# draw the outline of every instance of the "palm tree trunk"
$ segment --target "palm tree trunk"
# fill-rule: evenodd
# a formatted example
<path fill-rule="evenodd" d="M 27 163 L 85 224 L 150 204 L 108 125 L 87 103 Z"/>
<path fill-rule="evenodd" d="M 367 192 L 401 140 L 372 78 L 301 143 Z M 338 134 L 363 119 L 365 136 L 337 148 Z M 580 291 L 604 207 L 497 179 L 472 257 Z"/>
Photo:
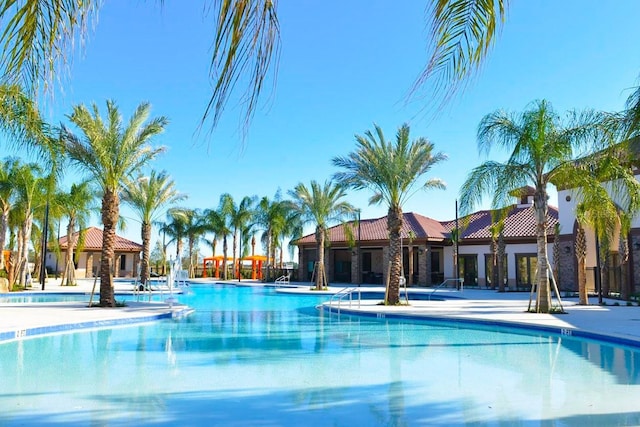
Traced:
<path fill-rule="evenodd" d="M 239 282 L 242 280 L 242 257 L 243 257 L 242 253 L 243 249 L 242 240 L 242 235 L 241 235 L 239 240 L 238 257 L 237 274 L 237 278 Z"/>
<path fill-rule="evenodd" d="M 578 267 L 578 286 L 579 298 L 578 305 L 588 305 L 588 297 L 586 287 L 586 250 L 587 252 L 586 243 L 586 238 L 584 229 L 579 223 L 574 247 L 576 255 Z"/>
<path fill-rule="evenodd" d="M 143 222 L 141 228 L 141 233 L 143 248 L 143 255 L 141 261 L 140 282 L 145 285 L 149 277 L 149 269 L 150 252 L 151 232 L 152 228 L 151 223 Z"/>
<path fill-rule="evenodd" d="M 27 274 L 29 270 L 28 254 L 29 242 L 29 238 L 31 234 L 33 216 L 30 212 L 23 223 L 22 239 L 23 241 L 22 246 L 22 250 L 20 266 L 19 272 L 20 276 L 20 284 L 26 287 L 28 283 L 27 282 Z"/>
<path fill-rule="evenodd" d="M 189 238 L 188 245 L 189 243 L 189 260 L 188 275 L 191 279 L 195 277 L 195 271 L 194 254 L 193 256 L 194 250 L 194 240 L 193 238 Z"/>
<path fill-rule="evenodd" d="M 269 228 L 267 231 L 266 252 L 267 257 L 266 264 L 266 271 L 265 273 L 266 281 L 269 281 L 271 264 L 270 260 L 271 240 L 271 231 Z"/>
<path fill-rule="evenodd" d="M 237 229 L 234 229 L 232 247 L 232 266 L 233 264 L 232 278 L 237 278 L 236 275 L 236 260 L 237 240 Z"/>
<path fill-rule="evenodd" d="M 116 237 L 116 227 L 119 215 L 119 198 L 116 192 L 110 190 L 106 190 L 102 200 L 103 241 L 101 257 L 100 278 L 101 282 L 100 287 L 100 307 L 115 307 L 114 291 L 113 284 L 113 261 Z"/>
<path fill-rule="evenodd" d="M 227 235 L 225 234 L 223 238 L 223 279 L 226 280 L 228 279 L 227 257 L 228 248 Z"/>
<path fill-rule="evenodd" d="M 315 279 L 315 290 L 321 290 L 325 287 L 325 283 L 324 278 L 326 277 L 325 272 L 325 259 L 324 255 L 325 237 L 325 233 L 322 227 L 318 226 L 315 233 L 315 237 L 317 245 L 318 260 Z"/>
<path fill-rule="evenodd" d="M 413 284 L 414 268 L 414 264 L 413 260 L 414 252 L 413 247 L 412 240 L 410 240 L 408 250 L 408 276 L 407 280 L 408 286 L 412 286 L 414 283 Z"/>
<path fill-rule="evenodd" d="M 67 248 L 65 256 L 65 268 L 62 279 L 61 284 L 64 286 L 69 286 L 74 284 L 75 279 L 74 274 L 75 266 L 73 262 L 73 251 L 76 243 L 74 233 L 75 226 L 75 222 L 73 218 L 70 218 L 67 227 Z"/>
<path fill-rule="evenodd" d="M 390 266 L 389 283 L 385 300 L 388 305 L 397 305 L 400 301 L 399 295 L 400 287 L 399 282 L 401 275 L 402 266 L 401 255 L 401 231 L 403 220 L 402 215 L 402 211 L 400 207 L 390 207 L 388 213 L 387 225 L 389 233 L 390 246 L 389 257 Z"/>
<path fill-rule="evenodd" d="M 4 264 L 4 258 L 2 254 L 5 247 L 5 242 L 8 222 L 9 210 L 4 208 L 0 217 L 0 270 L 1 270 L 7 267 Z"/>
<path fill-rule="evenodd" d="M 505 292 L 504 268 L 505 252 L 505 248 L 504 235 L 503 231 L 500 231 L 498 236 L 497 251 L 497 263 L 496 261 L 497 269 L 497 274 L 496 274 L 498 285 L 498 292 Z"/>
<path fill-rule="evenodd" d="M 548 271 L 547 248 L 547 238 L 546 234 L 547 222 L 547 204 L 546 200 L 547 196 L 546 191 L 537 188 L 535 195 L 534 206 L 536 218 L 537 254 L 537 268 L 538 272 L 536 280 L 537 286 L 536 313 L 549 313 L 551 306 L 550 289 Z"/>

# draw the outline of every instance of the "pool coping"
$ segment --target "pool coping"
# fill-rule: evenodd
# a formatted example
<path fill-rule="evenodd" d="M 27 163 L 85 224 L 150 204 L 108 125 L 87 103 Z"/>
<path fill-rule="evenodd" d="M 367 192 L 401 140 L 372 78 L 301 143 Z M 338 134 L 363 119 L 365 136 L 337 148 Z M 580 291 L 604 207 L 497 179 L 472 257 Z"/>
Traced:
<path fill-rule="evenodd" d="M 45 310 L 55 304 L 53 311 L 60 315 L 56 319 L 44 318 L 39 320 L 29 319 L 31 320 L 19 319 L 26 323 L 32 324 L 22 327 L 11 326 L 2 328 L 0 332 L 0 344 L 16 340 L 26 339 L 40 336 L 94 329 L 99 329 L 143 323 L 147 323 L 159 320 L 185 317 L 194 312 L 191 307 L 181 304 L 160 303 L 156 302 L 128 302 L 127 307 L 105 308 L 95 307 L 89 308 L 86 303 L 70 302 L 62 302 L 58 303 L 26 303 L 4 304 L 0 305 L 0 312 L 12 309 L 23 310 L 30 308 Z M 93 310 L 95 319 L 88 320 L 84 319 L 77 321 L 77 309 Z"/>
<path fill-rule="evenodd" d="M 424 313 L 413 313 L 391 312 L 379 310 L 358 309 L 345 307 L 337 307 L 326 301 L 320 307 L 326 312 L 339 315 L 343 314 L 362 317 L 373 318 L 380 320 L 389 319 L 434 322 L 453 324 L 463 324 L 487 327 L 494 326 L 503 329 L 514 329 L 520 331 L 538 331 L 557 336 L 568 337 L 590 340 L 632 348 L 634 350 L 640 350 L 640 337 L 636 338 L 608 332 L 601 332 L 575 327 L 550 326 L 533 323 L 526 323 L 510 320 L 487 319 L 450 314 L 446 315 L 432 315 Z"/>

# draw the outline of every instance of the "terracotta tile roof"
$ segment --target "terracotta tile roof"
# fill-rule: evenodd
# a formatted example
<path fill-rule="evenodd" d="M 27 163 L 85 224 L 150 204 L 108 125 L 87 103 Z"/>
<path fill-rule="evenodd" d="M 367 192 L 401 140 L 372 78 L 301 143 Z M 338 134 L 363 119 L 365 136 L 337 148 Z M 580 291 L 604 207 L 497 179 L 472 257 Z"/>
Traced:
<path fill-rule="evenodd" d="M 535 238 L 536 234 L 536 227 L 535 214 L 533 206 L 521 207 L 515 207 L 515 205 L 508 213 L 504 221 L 504 231 L 503 233 L 505 238 Z M 463 229 L 461 239 L 491 239 L 490 225 L 492 225 L 491 210 L 484 210 L 472 214 L 464 218 L 459 219 L 459 227 Z M 555 226 L 558 222 L 558 209 L 549 205 L 547 217 L 547 235 L 553 235 Z M 449 237 L 455 225 L 455 221 L 449 221 L 443 223 Z"/>
<path fill-rule="evenodd" d="M 100 250 L 102 247 L 102 238 L 103 230 L 96 227 L 90 227 L 86 229 L 85 242 L 84 246 L 85 250 Z M 142 251 L 142 245 L 132 241 L 116 235 L 115 251 L 125 251 L 129 252 Z M 61 249 L 66 249 L 67 245 L 67 236 L 64 236 L 59 239 L 59 244 Z M 73 234 L 77 238 L 79 231 Z"/>
<path fill-rule="evenodd" d="M 446 231 L 441 223 L 430 218 L 414 213 L 403 213 L 404 218 L 401 236 L 406 239 L 412 230 L 417 239 L 425 239 L 441 241 L 446 238 Z M 360 224 L 360 241 L 373 241 L 388 240 L 387 223 L 387 216 L 374 219 L 361 219 Z M 358 226 L 353 222 L 342 224 L 332 227 L 328 231 L 328 237 L 331 242 L 336 243 L 346 242 L 347 238 L 346 227 L 352 227 L 353 238 L 357 240 L 358 234 Z M 304 244 L 315 243 L 315 234 L 311 233 L 298 240 L 295 244 Z"/>
<path fill-rule="evenodd" d="M 450 238 L 451 231 L 455 225 L 455 220 L 440 222 L 415 213 L 405 213 L 402 232 L 402 237 L 407 239 L 410 229 L 414 232 L 417 240 L 443 241 Z M 514 239 L 535 239 L 536 231 L 535 213 L 532 206 L 520 207 L 514 205 L 505 218 L 504 237 Z M 483 210 L 459 219 L 459 227 L 464 228 L 460 239 L 491 239 L 490 228 L 492 224 L 491 210 Z M 360 224 L 361 242 L 388 240 L 386 216 L 374 219 L 362 219 Z M 332 227 L 328 230 L 328 239 L 333 243 L 343 243 L 347 241 L 345 227 L 353 227 L 353 238 L 357 240 L 358 227 L 352 222 L 345 225 L 343 224 Z M 555 226 L 558 222 L 558 209 L 549 205 L 548 211 L 547 234 L 552 236 Z M 315 234 L 311 233 L 298 240 L 295 244 L 315 244 Z"/>

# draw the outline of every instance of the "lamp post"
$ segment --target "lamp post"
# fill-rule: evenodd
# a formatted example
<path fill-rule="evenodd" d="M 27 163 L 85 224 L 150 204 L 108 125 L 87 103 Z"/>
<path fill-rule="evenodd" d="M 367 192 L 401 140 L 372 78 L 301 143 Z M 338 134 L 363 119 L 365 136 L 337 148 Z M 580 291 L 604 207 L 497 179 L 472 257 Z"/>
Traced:
<path fill-rule="evenodd" d="M 362 280 L 362 271 L 361 248 L 361 211 L 359 208 L 357 212 L 358 216 L 358 230 L 357 253 L 357 275 L 358 287 L 360 287 Z"/>

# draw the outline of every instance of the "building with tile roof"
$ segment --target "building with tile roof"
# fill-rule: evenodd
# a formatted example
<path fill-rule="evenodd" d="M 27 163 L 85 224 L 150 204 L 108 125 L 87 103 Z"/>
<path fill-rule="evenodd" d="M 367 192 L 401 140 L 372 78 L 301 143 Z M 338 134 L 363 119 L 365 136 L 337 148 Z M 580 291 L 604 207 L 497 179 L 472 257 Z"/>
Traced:
<path fill-rule="evenodd" d="M 103 230 L 96 227 L 88 227 L 84 232 L 84 243 L 76 265 L 76 278 L 88 278 L 98 276 L 98 272 L 101 258 Z M 114 277 L 136 277 L 138 274 L 138 266 L 143 246 L 140 244 L 116 235 L 116 240 L 114 256 L 115 258 L 113 265 L 117 267 L 114 272 Z M 51 246 L 48 250 L 46 257 L 46 266 L 48 270 L 60 274 L 64 268 L 65 256 L 68 245 L 68 236 L 63 236 L 58 241 L 60 252 L 58 256 Z M 74 237 L 75 241 L 78 241 L 79 232 L 75 232 Z"/>
<path fill-rule="evenodd" d="M 404 273 L 409 285 L 435 285 L 460 277 L 466 286 L 495 287 L 491 279 L 492 275 L 493 255 L 491 251 L 491 226 L 496 222 L 492 216 L 495 212 L 485 210 L 457 219 L 461 233 L 458 243 L 457 276 L 453 257 L 454 251 L 452 233 L 456 226 L 456 220 L 439 221 L 411 212 L 405 214 L 402 232 Z M 385 267 L 389 262 L 389 244 L 385 217 L 350 222 L 331 227 L 328 231 L 326 254 L 328 281 L 336 283 L 385 283 L 387 272 Z M 504 218 L 503 237 L 505 244 L 507 287 L 514 289 L 530 288 L 534 280 L 537 255 L 535 214 L 531 195 L 523 191 L 519 204 L 513 205 Z M 299 251 L 298 273 L 300 280 L 311 280 L 317 258 L 317 251 L 314 234 L 309 234 L 296 241 Z M 555 226 L 558 222 L 558 209 L 549 206 L 547 226 L 548 242 L 553 243 Z"/>

